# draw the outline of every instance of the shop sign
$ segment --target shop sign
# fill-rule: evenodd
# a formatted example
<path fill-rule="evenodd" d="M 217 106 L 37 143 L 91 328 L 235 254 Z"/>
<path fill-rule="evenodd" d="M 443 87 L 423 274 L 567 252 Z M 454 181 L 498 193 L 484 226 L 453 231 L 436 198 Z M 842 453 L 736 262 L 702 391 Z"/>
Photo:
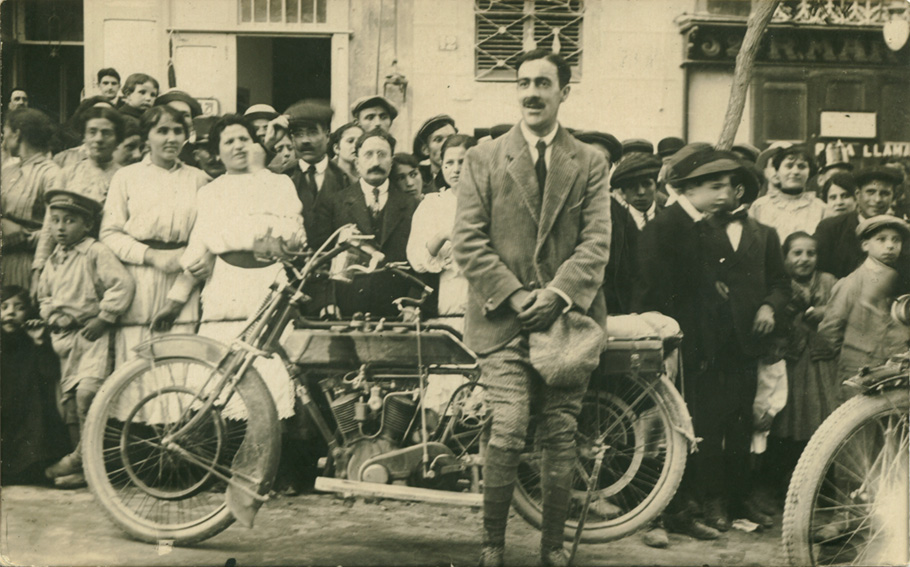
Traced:
<path fill-rule="evenodd" d="M 845 142 L 839 141 L 821 142 L 815 143 L 815 155 L 818 155 L 830 146 L 834 146 L 838 144 L 843 144 L 847 155 L 850 159 L 871 158 L 900 157 L 906 157 L 910 158 L 910 142 L 890 142 L 878 143 Z"/>

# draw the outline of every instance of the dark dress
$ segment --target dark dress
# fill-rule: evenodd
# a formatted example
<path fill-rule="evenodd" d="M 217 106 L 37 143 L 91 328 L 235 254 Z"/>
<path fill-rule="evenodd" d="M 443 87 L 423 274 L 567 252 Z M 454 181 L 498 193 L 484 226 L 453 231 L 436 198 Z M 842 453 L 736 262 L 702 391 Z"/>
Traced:
<path fill-rule="evenodd" d="M 68 453 L 70 449 L 68 433 L 55 405 L 55 393 L 56 383 L 59 379 L 59 361 L 48 340 L 41 346 L 36 345 L 24 330 L 13 333 L 0 332 L 0 431 L 0 481 L 3 485 L 36 483 L 45 480 L 43 469 Z"/>
<path fill-rule="evenodd" d="M 817 272 L 806 287 L 793 282 L 793 298 L 788 306 L 795 314 L 790 332 L 786 357 L 788 383 L 788 396 L 786 405 L 776 417 L 772 429 L 773 436 L 807 442 L 822 422 L 840 403 L 840 387 L 838 383 L 836 360 L 813 361 L 810 354 L 817 335 L 817 324 L 806 320 L 805 312 L 809 307 L 822 308 L 827 304 L 836 280 L 830 273 Z"/>

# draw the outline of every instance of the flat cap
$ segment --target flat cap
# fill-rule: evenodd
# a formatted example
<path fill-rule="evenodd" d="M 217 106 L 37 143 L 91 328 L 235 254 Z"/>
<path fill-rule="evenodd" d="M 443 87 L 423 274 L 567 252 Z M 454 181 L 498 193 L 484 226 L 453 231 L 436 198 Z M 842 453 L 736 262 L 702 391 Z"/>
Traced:
<path fill-rule="evenodd" d="M 191 108 L 191 118 L 202 115 L 202 108 L 198 100 L 184 91 L 176 89 L 171 89 L 159 95 L 155 100 L 154 106 L 161 106 L 166 105 L 170 102 L 177 101 L 186 103 Z"/>
<path fill-rule="evenodd" d="M 272 120 L 278 116 L 278 112 L 270 105 L 266 104 L 256 104 L 251 106 L 245 111 L 243 116 L 251 120 L 262 119 Z"/>
<path fill-rule="evenodd" d="M 356 118 L 357 114 L 363 109 L 378 106 L 382 106 L 386 108 L 392 120 L 396 118 L 398 114 L 398 110 L 392 102 L 380 95 L 370 95 L 360 98 L 355 101 L 351 108 L 352 115 Z"/>
<path fill-rule="evenodd" d="M 661 157 L 635 152 L 623 158 L 615 168 L 610 179 L 610 185 L 613 187 L 621 187 L 625 184 L 633 179 L 643 177 L 648 177 L 656 180 L 662 165 Z"/>
<path fill-rule="evenodd" d="M 677 137 L 666 137 L 658 142 L 657 153 L 661 158 L 672 156 L 686 145 L 685 141 Z"/>
<path fill-rule="evenodd" d="M 877 180 L 892 184 L 897 185 L 903 182 L 903 175 L 897 169 L 890 167 L 877 166 L 864 169 L 859 172 L 855 175 L 855 179 L 856 183 L 859 188 L 872 181 Z"/>
<path fill-rule="evenodd" d="M 48 208 L 68 210 L 93 219 L 102 211 L 102 204 L 95 200 L 82 194 L 61 190 L 54 190 L 46 192 L 45 198 Z"/>
<path fill-rule="evenodd" d="M 636 138 L 624 140 L 622 142 L 623 153 L 627 154 L 631 152 L 641 152 L 650 154 L 654 154 L 654 146 L 649 140 Z"/>
<path fill-rule="evenodd" d="M 910 225 L 905 221 L 895 216 L 886 214 L 884 215 L 879 215 L 868 218 L 860 222 L 856 229 L 856 235 L 861 238 L 871 234 L 882 228 L 892 228 L 900 232 L 903 238 L 910 238 Z"/>
<path fill-rule="evenodd" d="M 310 100 L 302 100 L 291 105 L 284 113 L 288 116 L 289 126 L 298 125 L 302 123 L 311 122 L 322 124 L 330 124 L 333 115 L 333 111 L 330 105 Z"/>
<path fill-rule="evenodd" d="M 741 161 L 737 155 L 731 152 L 715 150 L 709 146 L 692 152 L 682 150 L 676 155 L 670 165 L 667 181 L 675 187 L 680 187 L 681 183 L 717 173 L 741 173 L 745 186 L 742 202 L 750 202 L 756 198 L 759 188 L 759 182 L 751 166 Z"/>
<path fill-rule="evenodd" d="M 449 125 L 455 128 L 455 122 L 453 118 L 445 114 L 441 114 L 430 118 L 424 122 L 417 132 L 413 144 L 413 155 L 420 160 L 425 159 L 429 157 L 422 152 L 422 146 L 431 135 L 437 130 L 447 125 Z"/>
<path fill-rule="evenodd" d="M 734 144 L 731 151 L 739 155 L 752 163 L 756 163 L 761 152 L 757 147 L 747 143 Z"/>
<path fill-rule="evenodd" d="M 608 133 L 601 132 L 590 130 L 578 130 L 573 133 L 578 140 L 588 144 L 597 144 L 605 147 L 610 155 L 610 160 L 614 163 L 619 162 L 623 155 L 623 145 L 616 137 Z"/>

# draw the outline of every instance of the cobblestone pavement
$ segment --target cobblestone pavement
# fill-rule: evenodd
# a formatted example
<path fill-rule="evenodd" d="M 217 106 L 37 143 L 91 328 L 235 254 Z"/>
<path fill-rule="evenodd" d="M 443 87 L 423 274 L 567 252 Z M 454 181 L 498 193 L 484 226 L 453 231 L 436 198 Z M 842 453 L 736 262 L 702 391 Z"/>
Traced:
<path fill-rule="evenodd" d="M 170 548 L 144 544 L 128 539 L 106 517 L 87 490 L 61 491 L 45 488 L 16 486 L 4 488 L 0 497 L 0 560 L 5 565 L 235 565 L 239 567 L 259 565 L 324 565 L 339 566 L 374 565 L 428 565 L 457 566 L 476 565 L 479 548 L 480 513 L 476 510 L 420 503 L 385 501 L 370 503 L 360 500 L 343 500 L 332 495 L 316 494 L 272 499 L 260 510 L 253 530 L 235 525 L 212 539 L 191 548 Z M 779 521 L 776 527 L 762 534 L 730 531 L 715 542 L 699 542 L 684 536 L 671 535 L 671 546 L 663 551 L 644 547 L 638 535 L 607 544 L 582 544 L 576 562 L 579 566 L 613 565 L 782 565 Z M 507 565 L 536 565 L 539 534 L 514 513 L 509 525 Z"/>

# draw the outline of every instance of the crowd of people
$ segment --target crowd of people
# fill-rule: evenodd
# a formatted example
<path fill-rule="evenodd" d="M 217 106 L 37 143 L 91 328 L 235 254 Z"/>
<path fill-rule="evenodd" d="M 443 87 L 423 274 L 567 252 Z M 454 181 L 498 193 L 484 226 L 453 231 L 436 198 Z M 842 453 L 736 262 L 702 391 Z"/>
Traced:
<path fill-rule="evenodd" d="M 138 72 L 121 81 L 116 69 L 102 69 L 97 75 L 99 95 L 88 97 L 62 127 L 28 104 L 27 91 L 16 88 L 7 96 L 2 146 L 2 483 L 48 482 L 60 487 L 83 486 L 79 433 L 93 397 L 107 376 L 130 359 L 134 347 L 154 336 L 180 330 L 229 341 L 273 280 L 286 277 L 278 264 L 259 266 L 240 253 L 267 230 L 278 236 L 305 234 L 309 247 L 319 246 L 339 227 L 354 223 L 391 262 L 406 262 L 438 291 L 423 311 L 461 331 L 472 288 L 463 271 L 469 250 L 458 252 L 455 232 L 493 227 L 455 226 L 486 201 L 477 187 L 489 182 L 498 187 L 525 170 L 483 169 L 478 152 L 503 135 L 530 141 L 523 122 L 461 132 L 454 119 L 444 113 L 425 120 L 408 151 L 389 132 L 398 112 L 394 103 L 379 95 L 360 98 L 350 108 L 354 120 L 331 131 L 332 109 L 320 101 L 299 101 L 280 113 L 264 100 L 235 115 L 207 116 L 193 95 L 174 89 L 161 93 L 156 78 Z M 549 150 L 567 134 L 598 153 L 592 172 L 606 162 L 608 200 L 601 213 L 610 233 L 602 289 L 609 315 L 657 311 L 677 320 L 683 332 L 684 393 L 700 443 L 675 501 L 645 535 L 647 545 L 667 546 L 666 530 L 714 540 L 739 517 L 768 527 L 797 456 L 821 421 L 845 399 L 839 383 L 864 366 L 878 364 L 910 347 L 910 332 L 888 317 L 890 301 L 910 289 L 910 163 L 899 158 L 855 171 L 842 146 L 831 144 L 817 156 L 804 144 L 775 144 L 763 150 L 744 143 L 726 151 L 676 138 L 619 140 L 609 133 L 560 127 L 530 150 L 537 177 L 516 181 L 540 190 L 535 214 L 539 214 L 547 170 L 558 157 Z M 307 317 L 400 316 L 391 300 L 412 293 L 412 282 L 384 272 L 365 279 L 314 285 Z M 282 419 L 293 416 L 294 389 L 280 360 L 258 361 Z M 757 438 L 768 437 L 766 454 L 759 462 L 750 457 Z M 519 227 L 501 225 L 496 238 L 524 238 Z M 571 309 L 577 301 L 556 287 L 548 287 Z M 527 306 L 513 293 L 516 313 Z M 764 393 L 784 389 L 785 399 Z"/>

